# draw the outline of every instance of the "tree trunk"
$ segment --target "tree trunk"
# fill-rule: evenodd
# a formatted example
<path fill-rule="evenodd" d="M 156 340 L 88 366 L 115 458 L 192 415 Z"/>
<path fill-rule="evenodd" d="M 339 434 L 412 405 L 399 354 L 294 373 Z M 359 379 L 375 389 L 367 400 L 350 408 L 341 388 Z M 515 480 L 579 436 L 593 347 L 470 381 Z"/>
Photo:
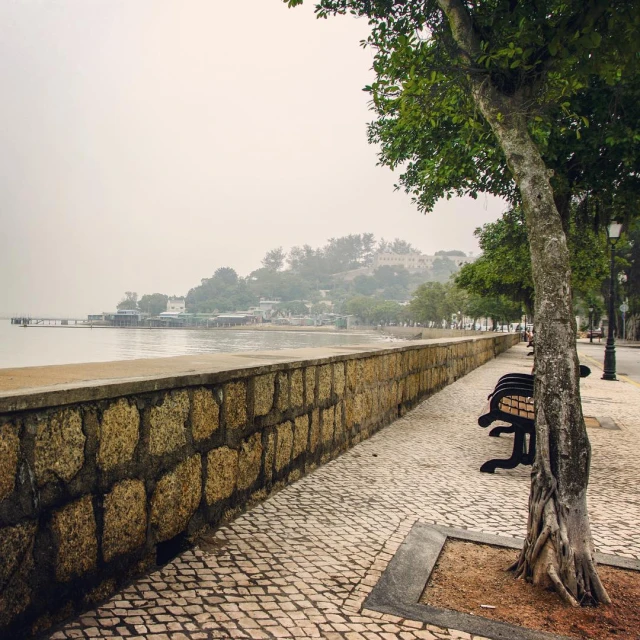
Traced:
<path fill-rule="evenodd" d="M 533 464 L 527 537 L 519 559 L 514 568 L 517 575 L 544 586 L 553 585 L 565 600 L 574 605 L 582 604 L 609 603 L 610 599 L 598 576 L 587 510 L 586 495 L 589 476 L 590 448 L 581 406 L 575 320 L 573 316 L 570 282 L 569 254 L 560 214 L 556 207 L 548 169 L 528 132 L 526 112 L 518 95 L 508 96 L 499 92 L 488 77 L 470 73 L 469 81 L 475 102 L 492 129 L 504 153 L 520 192 L 528 231 L 535 293 L 535 355 L 536 457 Z M 480 52 L 479 42 L 468 13 L 460 0 L 437 0 L 449 22 L 453 36 L 468 64 L 472 64 Z"/>

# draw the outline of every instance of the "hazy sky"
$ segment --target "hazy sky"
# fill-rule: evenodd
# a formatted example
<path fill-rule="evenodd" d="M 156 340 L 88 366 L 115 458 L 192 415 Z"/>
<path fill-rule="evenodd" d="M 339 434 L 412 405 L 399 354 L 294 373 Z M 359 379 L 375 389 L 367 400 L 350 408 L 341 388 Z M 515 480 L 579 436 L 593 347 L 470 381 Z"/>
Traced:
<path fill-rule="evenodd" d="M 397 177 L 387 168 L 376 167 L 376 149 L 366 143 L 366 124 L 372 117 L 362 87 L 372 80 L 371 53 L 358 45 L 367 33 L 367 23 L 347 17 L 316 21 L 311 4 L 291 11 L 279 0 L 4 0 L 0 5 L 0 213 L 2 225 L 0 248 L 1 313 L 80 315 L 114 309 L 124 292 L 183 294 L 221 266 L 233 266 L 242 276 L 256 268 L 267 249 L 304 244 L 321 245 L 330 237 L 370 231 L 378 237 L 406 239 L 428 254 L 440 249 L 478 250 L 472 230 L 502 213 L 503 204 L 489 197 L 442 202 L 430 216 L 420 215 L 404 193 L 392 190 Z"/>

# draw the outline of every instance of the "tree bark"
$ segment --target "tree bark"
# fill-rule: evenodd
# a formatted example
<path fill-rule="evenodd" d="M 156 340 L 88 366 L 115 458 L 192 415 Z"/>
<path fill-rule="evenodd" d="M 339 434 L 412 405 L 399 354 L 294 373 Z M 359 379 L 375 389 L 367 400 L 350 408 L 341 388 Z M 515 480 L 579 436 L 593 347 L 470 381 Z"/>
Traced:
<path fill-rule="evenodd" d="M 488 78 L 469 73 L 471 91 L 478 108 L 492 128 L 520 191 L 528 232 L 535 292 L 535 357 L 536 455 L 532 471 L 527 538 L 518 561 L 514 566 L 517 575 L 544 586 L 552 585 L 565 600 L 573 605 L 609 603 L 610 599 L 598 576 L 587 508 L 586 495 L 589 476 L 590 448 L 581 406 L 575 320 L 573 316 L 570 282 L 569 254 L 561 217 L 555 204 L 548 170 L 528 131 L 527 114 L 518 95 L 503 95 Z M 448 20 L 452 34 L 467 64 L 472 65 L 480 53 L 479 41 L 468 13 L 461 0 L 438 0 L 438 4 Z"/>

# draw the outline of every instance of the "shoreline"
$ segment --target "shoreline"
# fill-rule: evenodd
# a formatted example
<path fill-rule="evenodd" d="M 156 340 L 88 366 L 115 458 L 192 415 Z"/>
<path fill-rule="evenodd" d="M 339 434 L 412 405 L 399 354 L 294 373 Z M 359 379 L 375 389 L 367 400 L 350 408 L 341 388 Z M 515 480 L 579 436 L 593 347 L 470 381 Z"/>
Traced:
<path fill-rule="evenodd" d="M 93 329 L 145 330 L 158 330 L 165 331 L 186 330 L 190 331 L 201 330 L 207 331 L 215 330 L 258 331 L 295 331 L 318 332 L 333 332 L 353 334 L 377 333 L 375 329 L 368 327 L 360 327 L 352 329 L 340 329 L 330 325 L 320 326 L 274 325 L 246 325 L 224 326 L 195 326 L 173 327 L 129 326 L 124 326 L 102 325 L 96 324 L 92 325 L 91 324 L 71 324 L 67 325 L 55 324 L 43 324 L 13 325 L 23 329 L 30 328 Z"/>

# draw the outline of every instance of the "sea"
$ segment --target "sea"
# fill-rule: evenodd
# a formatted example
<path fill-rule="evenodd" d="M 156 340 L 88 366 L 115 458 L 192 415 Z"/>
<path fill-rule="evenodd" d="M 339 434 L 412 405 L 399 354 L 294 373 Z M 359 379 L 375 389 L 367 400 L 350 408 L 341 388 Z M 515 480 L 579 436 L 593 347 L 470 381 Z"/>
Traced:
<path fill-rule="evenodd" d="M 386 342 L 394 340 L 376 332 L 299 330 L 221 329 L 165 329 L 64 326 L 28 326 L 12 325 L 9 319 L 0 319 L 0 368 L 8 368 L 165 357 L 222 352 L 259 351 L 309 347 L 332 346 Z"/>

